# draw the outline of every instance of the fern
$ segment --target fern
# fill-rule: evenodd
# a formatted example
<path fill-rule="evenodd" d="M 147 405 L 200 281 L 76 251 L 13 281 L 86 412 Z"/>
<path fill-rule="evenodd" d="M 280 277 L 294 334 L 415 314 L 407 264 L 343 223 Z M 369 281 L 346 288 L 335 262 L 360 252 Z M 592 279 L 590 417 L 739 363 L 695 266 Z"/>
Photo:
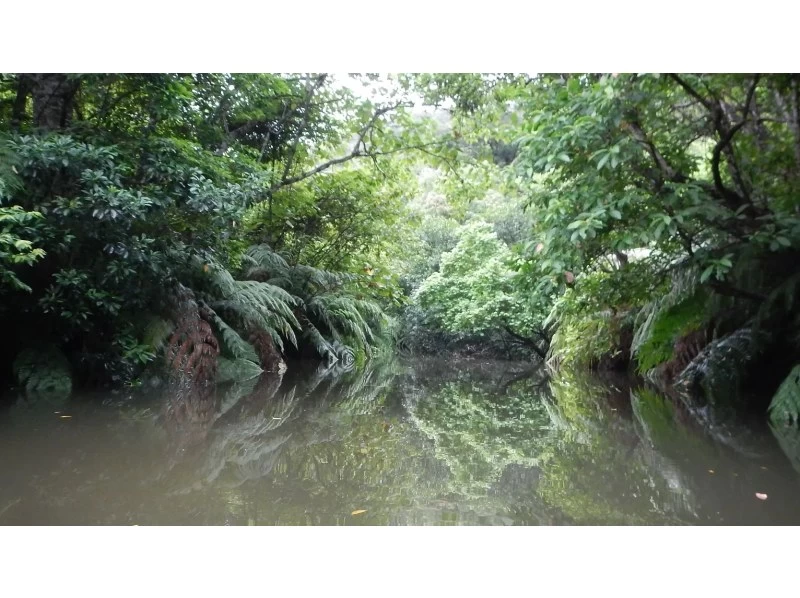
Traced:
<path fill-rule="evenodd" d="M 769 406 L 768 411 L 771 421 L 778 424 L 796 425 L 800 424 L 800 365 L 796 365 L 782 383 L 773 397 Z"/>
<path fill-rule="evenodd" d="M 280 287 L 267 283 L 254 281 L 233 281 L 222 298 L 211 302 L 211 307 L 217 311 L 221 310 L 234 314 L 245 328 L 262 329 L 268 333 L 275 344 L 283 350 L 283 338 L 297 346 L 295 331 L 300 325 L 294 313 L 294 309 L 300 301 Z"/>
<path fill-rule="evenodd" d="M 72 382 L 69 363 L 63 353 L 55 347 L 49 346 L 42 349 L 27 349 L 20 352 L 15 359 L 12 366 L 13 372 L 18 384 L 24 388 L 27 394 L 69 395 L 72 389 Z"/>
<path fill-rule="evenodd" d="M 274 252 L 268 245 L 254 245 L 247 249 L 243 257 L 243 262 L 249 265 L 244 271 L 244 275 L 249 278 L 253 278 L 263 275 L 270 276 L 276 273 L 286 272 L 290 267 L 283 257 Z"/>
<path fill-rule="evenodd" d="M 303 330 L 303 338 L 308 341 L 320 357 L 326 358 L 330 360 L 331 356 L 335 356 L 333 348 L 331 344 L 309 320 L 304 314 L 301 319 Z"/>
<path fill-rule="evenodd" d="M 227 269 L 215 261 L 213 255 L 198 255 L 193 258 L 192 272 L 202 272 L 203 298 L 208 321 L 212 324 L 224 355 L 260 364 L 263 369 L 272 370 L 282 361 L 276 350 L 285 351 L 284 340 L 298 349 L 298 337 L 312 346 L 321 357 L 329 361 L 345 360 L 354 363 L 356 355 L 370 354 L 371 348 L 387 330 L 389 319 L 376 303 L 363 297 L 357 283 L 361 278 L 353 274 L 327 271 L 305 265 L 291 265 L 281 256 L 264 244 L 247 248 L 242 257 L 242 280 L 238 279 Z"/>
<path fill-rule="evenodd" d="M 237 360 L 244 360 L 256 363 L 259 359 L 253 346 L 243 339 L 238 332 L 229 326 L 221 317 L 211 310 L 210 311 L 211 321 L 217 330 L 219 338 L 222 340 L 222 345 L 224 352 L 230 355 Z"/>
<path fill-rule="evenodd" d="M 359 277 L 353 274 L 327 271 L 307 265 L 299 264 L 290 266 L 286 260 L 267 246 L 262 244 L 250 247 L 245 253 L 244 262 L 248 264 L 243 273 L 245 278 L 264 281 L 277 285 L 298 296 L 306 296 L 324 292 L 330 292 L 341 288 L 346 284 L 357 281 Z"/>
<path fill-rule="evenodd" d="M 267 285 L 286 290 L 287 295 L 296 300 L 294 313 L 303 339 L 309 343 L 322 358 L 337 359 L 333 343 L 340 343 L 345 346 L 354 345 L 367 353 L 387 327 L 388 318 L 375 302 L 359 297 L 357 289 L 347 288 L 359 280 L 359 276 L 350 273 L 332 272 L 305 265 L 290 265 L 279 255 L 265 245 L 257 245 L 248 249 L 245 255 L 243 275 L 256 280 L 249 283 Z"/>

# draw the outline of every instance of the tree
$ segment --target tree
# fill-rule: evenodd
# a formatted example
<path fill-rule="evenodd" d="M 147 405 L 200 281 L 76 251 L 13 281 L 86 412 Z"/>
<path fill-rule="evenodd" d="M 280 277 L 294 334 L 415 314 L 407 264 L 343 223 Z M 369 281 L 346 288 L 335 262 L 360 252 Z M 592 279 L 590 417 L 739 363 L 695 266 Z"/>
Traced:
<path fill-rule="evenodd" d="M 181 371 L 203 371 L 213 378 L 218 350 L 231 355 L 212 303 L 244 297 L 243 288 L 261 289 L 248 297 L 264 312 L 262 332 L 278 347 L 303 327 L 290 316 L 298 301 L 286 288 L 266 289 L 259 281 L 239 280 L 248 246 L 267 243 L 298 267 L 306 264 L 347 277 L 360 275 L 365 281 L 354 301 L 398 301 L 391 276 L 380 263 L 393 251 L 402 212 L 401 199 L 406 164 L 400 157 L 410 150 L 434 155 L 442 144 L 426 120 L 410 116 L 401 89 L 381 103 L 360 98 L 326 74 L 93 74 L 89 75 L 27 74 L 0 78 L 0 109 L 10 137 L 9 150 L 18 160 L 13 173 L 20 185 L 9 187 L 3 171 L 3 196 L 13 211 L 3 208 L 2 268 L 4 279 L 30 291 L 29 300 L 11 302 L 4 315 L 12 339 L 34 338 L 65 351 L 83 383 L 131 380 L 160 353 L 172 357 L 168 363 Z M 225 272 L 236 289 L 215 287 L 207 276 L 211 271 Z M 343 312 L 338 327 L 364 331 Z M 205 356 L 199 361 L 182 362 L 187 355 Z M 6 346 L 13 357 L 23 345 Z M 252 330 L 241 329 L 247 343 Z"/>
<path fill-rule="evenodd" d="M 548 339 L 545 334 L 538 326 L 542 315 L 536 313 L 535 308 L 524 296 L 517 293 L 517 260 L 509 248 L 499 240 L 490 223 L 474 222 L 464 226 L 460 233 L 460 238 L 455 248 L 442 256 L 440 270 L 427 278 L 416 291 L 415 298 L 436 324 L 451 332 L 467 332 L 483 334 L 493 331 L 505 332 L 515 339 L 521 340 L 543 355 L 544 350 L 539 343 Z"/>

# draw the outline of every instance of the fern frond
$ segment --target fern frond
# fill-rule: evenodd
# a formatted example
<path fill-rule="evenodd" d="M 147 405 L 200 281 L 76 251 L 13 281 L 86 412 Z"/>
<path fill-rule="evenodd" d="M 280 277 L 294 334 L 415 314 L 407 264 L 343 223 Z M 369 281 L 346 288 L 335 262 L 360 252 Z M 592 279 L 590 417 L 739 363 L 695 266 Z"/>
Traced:
<path fill-rule="evenodd" d="M 285 259 L 271 249 L 268 245 L 261 244 L 249 247 L 245 252 L 246 260 L 252 269 L 258 269 L 270 272 L 284 272 L 291 269 Z M 249 277 L 251 270 L 246 270 L 244 275 Z"/>
<path fill-rule="evenodd" d="M 294 313 L 294 308 L 301 304 L 300 300 L 281 288 L 277 286 L 262 282 L 245 280 L 247 281 L 234 281 L 231 290 L 224 299 L 212 302 L 212 307 L 216 309 L 229 310 L 239 314 L 245 328 L 264 329 L 269 333 L 275 343 L 283 350 L 283 342 L 282 337 L 290 341 L 293 345 L 298 346 L 294 329 L 300 329 L 300 325 Z"/>
<path fill-rule="evenodd" d="M 304 322 L 303 331 L 303 338 L 307 340 L 313 347 L 320 357 L 327 358 L 331 355 L 335 355 L 332 345 L 325 338 L 313 324 L 309 321 Z"/>
<path fill-rule="evenodd" d="M 775 423 L 782 424 L 800 424 L 800 365 L 796 365 L 782 383 L 773 397 L 769 406 L 768 411 L 770 419 Z"/>
<path fill-rule="evenodd" d="M 335 325 L 331 332 L 337 331 L 340 338 L 343 334 L 355 339 L 363 347 L 368 346 L 375 336 L 370 326 L 359 311 L 356 301 L 348 297 L 323 295 L 316 298 L 319 306 L 317 311 L 326 310 L 328 319 Z"/>
<path fill-rule="evenodd" d="M 254 349 L 248 342 L 243 339 L 239 333 L 230 326 L 213 310 L 210 310 L 211 320 L 218 332 L 218 336 L 222 341 L 223 347 L 228 354 L 239 360 L 247 360 L 255 363 L 259 361 L 258 357 Z"/>
<path fill-rule="evenodd" d="M 361 279 L 355 274 L 329 271 L 302 264 L 290 266 L 284 258 L 264 244 L 249 247 L 242 261 L 244 265 L 242 273 L 247 280 L 232 281 L 226 278 L 215 285 L 222 295 L 211 303 L 214 308 L 236 313 L 247 327 L 262 329 L 282 348 L 281 337 L 289 340 L 297 347 L 295 331 L 300 329 L 304 341 L 308 342 L 321 357 L 335 356 L 334 343 L 353 343 L 368 352 L 371 345 L 386 328 L 388 319 L 379 306 L 372 301 L 354 296 L 357 289 L 348 292 L 346 285 Z"/>

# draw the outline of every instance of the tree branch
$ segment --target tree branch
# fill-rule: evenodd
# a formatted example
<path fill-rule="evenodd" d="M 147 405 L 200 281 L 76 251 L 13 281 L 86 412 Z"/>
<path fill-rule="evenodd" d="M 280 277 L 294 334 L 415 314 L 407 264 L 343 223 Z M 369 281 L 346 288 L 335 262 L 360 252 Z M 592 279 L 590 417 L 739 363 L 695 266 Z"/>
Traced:
<path fill-rule="evenodd" d="M 541 347 L 532 339 L 523 336 L 513 331 L 508 325 L 504 326 L 504 330 L 507 334 L 530 348 L 542 359 L 546 359 L 547 349 Z M 549 339 L 543 331 L 537 330 L 534 332 L 541 338 L 545 340 L 545 348 L 549 343 Z"/>
<path fill-rule="evenodd" d="M 372 157 L 412 150 L 425 151 L 424 147 L 428 147 L 438 144 L 439 142 L 414 146 L 405 146 L 394 150 L 382 151 L 371 151 L 366 147 L 365 140 L 367 134 L 371 132 L 380 117 L 385 114 L 400 107 L 410 105 L 406 103 L 398 102 L 377 109 L 370 118 L 359 131 L 353 149 L 347 154 L 324 162 L 310 170 L 291 177 L 284 177 L 271 187 L 270 193 L 279 189 L 299 182 L 326 170 L 336 165 L 341 164 L 360 157 Z"/>
<path fill-rule="evenodd" d="M 327 75 L 323 74 L 317 77 L 313 84 L 309 82 L 306 89 L 306 95 L 303 107 L 304 112 L 302 122 L 296 131 L 284 169 L 283 173 L 281 177 L 281 182 L 287 178 L 293 164 L 300 138 L 308 124 L 310 117 L 310 106 L 312 98 L 318 89 L 323 85 Z"/>
<path fill-rule="evenodd" d="M 714 116 L 714 125 L 721 137 L 719 141 L 715 146 L 712 155 L 711 167 L 715 187 L 720 194 L 736 209 L 746 202 L 752 204 L 747 188 L 736 164 L 733 154 L 729 151 L 729 163 L 731 167 L 733 176 L 741 191 L 741 195 L 725 187 L 720 174 L 720 164 L 722 152 L 728 149 L 736 133 L 743 128 L 748 121 L 748 114 L 761 75 L 756 74 L 748 90 L 743 110 L 742 120 L 729 128 L 723 121 L 724 112 L 720 100 L 713 110 Z"/>
<path fill-rule="evenodd" d="M 691 96 L 701 103 L 707 110 L 712 111 L 712 106 L 710 102 L 705 98 L 701 95 L 677 74 L 670 74 L 669 77 L 675 81 Z"/>
<path fill-rule="evenodd" d="M 686 182 L 687 178 L 686 176 L 678 172 L 670 165 L 648 137 L 639 123 L 635 115 L 632 116 L 634 117 L 627 121 L 627 127 L 631 132 L 635 140 L 644 145 L 656 164 L 664 179 L 668 181 L 677 183 Z"/>

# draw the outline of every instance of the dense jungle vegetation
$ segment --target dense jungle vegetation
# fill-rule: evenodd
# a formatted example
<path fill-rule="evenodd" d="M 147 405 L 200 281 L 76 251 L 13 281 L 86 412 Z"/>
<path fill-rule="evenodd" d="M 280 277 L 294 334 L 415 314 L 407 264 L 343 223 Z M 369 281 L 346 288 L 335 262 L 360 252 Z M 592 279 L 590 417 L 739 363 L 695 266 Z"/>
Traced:
<path fill-rule="evenodd" d="M 497 75 L 150 74 L 7 74 L 0 77 L 0 257 L 3 378 L 31 392 L 68 392 L 71 387 L 149 384 L 168 379 L 203 385 L 276 369 L 298 357 L 359 364 L 383 353 L 427 354 L 448 351 L 546 362 L 554 369 L 595 368 L 633 370 L 667 389 L 683 389 L 722 409 L 767 411 L 774 422 L 796 426 L 800 409 L 800 194 L 800 75 L 595 74 Z"/>

